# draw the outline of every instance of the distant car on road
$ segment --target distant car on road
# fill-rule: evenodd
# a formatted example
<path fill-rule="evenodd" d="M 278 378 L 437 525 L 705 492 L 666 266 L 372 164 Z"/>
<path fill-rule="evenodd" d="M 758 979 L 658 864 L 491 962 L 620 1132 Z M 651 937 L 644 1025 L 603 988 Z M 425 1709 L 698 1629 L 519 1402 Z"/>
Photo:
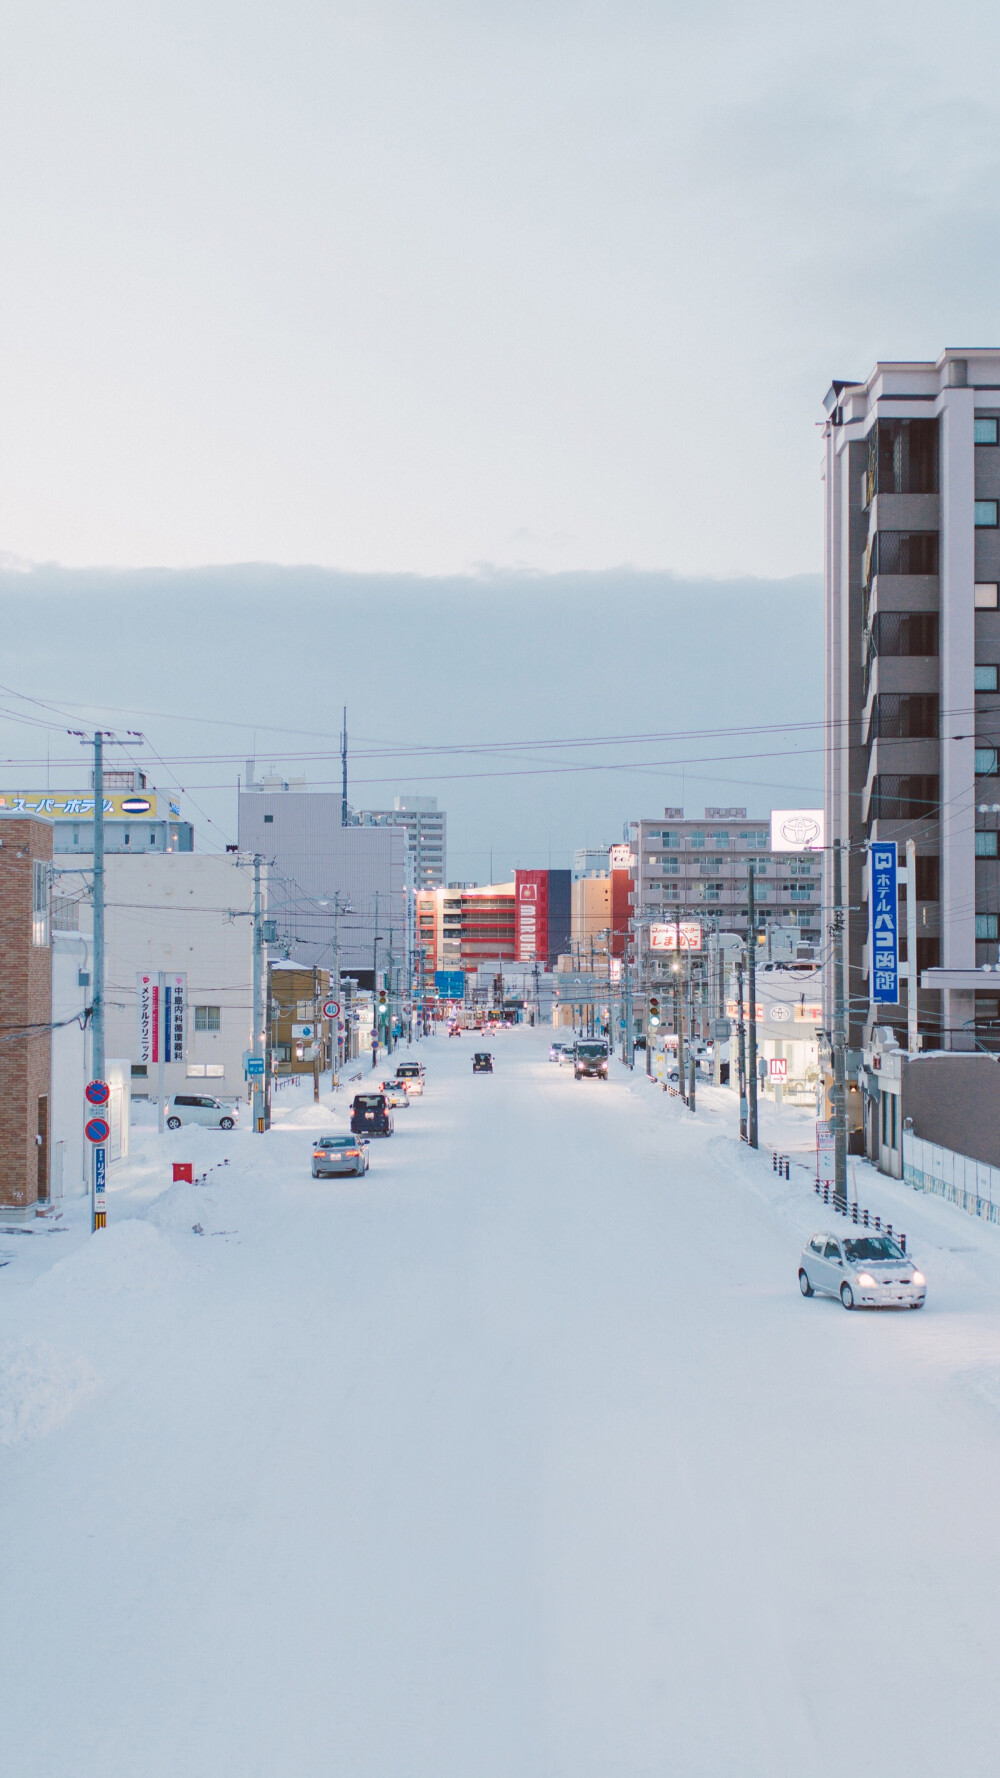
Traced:
<path fill-rule="evenodd" d="M 192 1123 L 228 1130 L 233 1129 L 238 1121 L 238 1105 L 225 1103 L 214 1097 L 206 1095 L 176 1094 L 167 1100 L 166 1126 L 175 1131 L 183 1124 Z"/>
<path fill-rule="evenodd" d="M 407 1062 L 398 1065 L 396 1072 L 396 1081 L 401 1084 L 408 1095 L 413 1096 L 421 1096 L 424 1091 L 425 1070 L 423 1064 L 418 1062 Z"/>
<path fill-rule="evenodd" d="M 883 1233 L 860 1230 L 856 1232 L 818 1232 L 811 1237 L 800 1257 L 798 1276 L 802 1295 L 827 1294 L 839 1298 L 846 1310 L 862 1307 L 920 1309 L 925 1303 L 926 1279 L 893 1238 Z"/>
<path fill-rule="evenodd" d="M 608 1076 L 609 1060 L 608 1045 L 602 1038 L 589 1040 L 578 1040 L 574 1045 L 572 1053 L 575 1079 L 596 1078 L 607 1080 Z"/>
<path fill-rule="evenodd" d="M 555 1040 L 549 1045 L 548 1060 L 556 1062 L 561 1062 L 567 1049 L 567 1045 L 561 1041 Z"/>
<path fill-rule="evenodd" d="M 408 1107 L 409 1101 L 407 1090 L 402 1081 L 393 1079 L 382 1081 L 381 1088 L 391 1108 Z"/>
<path fill-rule="evenodd" d="M 394 1121 L 385 1096 L 382 1092 L 357 1094 L 352 1102 L 351 1121 L 352 1133 L 382 1136 L 391 1136 L 394 1128 Z"/>
<path fill-rule="evenodd" d="M 491 1053 L 487 1052 L 476 1052 L 473 1056 L 472 1062 L 473 1072 L 493 1072 L 493 1058 Z"/>
<path fill-rule="evenodd" d="M 363 1175 L 370 1167 L 367 1143 L 356 1136 L 338 1136 L 320 1137 L 314 1144 L 312 1160 L 312 1174 L 313 1178 L 351 1175 Z"/>

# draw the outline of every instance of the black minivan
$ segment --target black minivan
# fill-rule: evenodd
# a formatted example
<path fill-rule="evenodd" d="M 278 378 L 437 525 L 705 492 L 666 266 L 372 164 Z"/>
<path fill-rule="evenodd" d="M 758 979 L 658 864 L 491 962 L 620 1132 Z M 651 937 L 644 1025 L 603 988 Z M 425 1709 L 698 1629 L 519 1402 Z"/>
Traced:
<path fill-rule="evenodd" d="M 352 1103 L 351 1118 L 351 1129 L 352 1133 L 382 1136 L 390 1136 L 393 1132 L 394 1125 L 392 1116 L 386 1097 L 383 1093 L 363 1093 L 355 1096 Z"/>

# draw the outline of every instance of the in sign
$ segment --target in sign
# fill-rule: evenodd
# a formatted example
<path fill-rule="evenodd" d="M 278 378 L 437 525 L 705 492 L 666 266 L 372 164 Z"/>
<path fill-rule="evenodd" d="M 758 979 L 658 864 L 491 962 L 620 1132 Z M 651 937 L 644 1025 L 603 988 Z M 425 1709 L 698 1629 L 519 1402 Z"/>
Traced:
<path fill-rule="evenodd" d="M 778 1079 L 782 1079 L 787 1078 L 787 1059 L 783 1058 L 771 1058 L 769 1064 L 769 1070 L 771 1078 Z"/>
<path fill-rule="evenodd" d="M 85 1127 L 85 1134 L 88 1140 L 95 1144 L 106 1144 L 110 1135 L 110 1125 L 106 1119 L 98 1116 L 89 1120 Z"/>
<path fill-rule="evenodd" d="M 85 1089 L 85 1096 L 89 1104 L 97 1106 L 107 1104 L 110 1096 L 110 1090 L 108 1084 L 102 1081 L 95 1080 L 88 1083 Z"/>

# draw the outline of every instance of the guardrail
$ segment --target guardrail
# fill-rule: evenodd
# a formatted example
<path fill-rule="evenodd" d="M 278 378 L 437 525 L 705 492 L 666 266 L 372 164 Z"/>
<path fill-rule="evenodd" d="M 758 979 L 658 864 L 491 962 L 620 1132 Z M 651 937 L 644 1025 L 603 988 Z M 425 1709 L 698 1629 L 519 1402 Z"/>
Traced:
<path fill-rule="evenodd" d="M 903 1181 L 915 1190 L 937 1195 L 983 1220 L 1000 1225 L 1000 1169 L 932 1143 L 903 1130 Z"/>
<path fill-rule="evenodd" d="M 894 1233 L 892 1222 L 883 1222 L 881 1217 L 860 1206 L 856 1199 L 845 1204 L 836 1198 L 834 1185 L 827 1181 L 821 1182 L 817 1178 L 814 1183 L 814 1192 L 821 1196 L 823 1203 L 835 1209 L 838 1214 L 850 1219 L 854 1225 L 882 1233 L 896 1240 L 904 1253 L 906 1252 L 907 1238 L 904 1232 Z"/>

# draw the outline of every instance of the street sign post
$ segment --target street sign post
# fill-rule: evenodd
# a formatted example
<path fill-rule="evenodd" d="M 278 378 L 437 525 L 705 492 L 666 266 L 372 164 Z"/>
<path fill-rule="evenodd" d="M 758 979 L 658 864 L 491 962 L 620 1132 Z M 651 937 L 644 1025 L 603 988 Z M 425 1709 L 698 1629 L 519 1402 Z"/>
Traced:
<path fill-rule="evenodd" d="M 106 1228 L 106 1167 L 107 1151 L 103 1143 L 97 1142 L 93 1149 L 92 1174 L 92 1205 L 94 1230 Z"/>
<path fill-rule="evenodd" d="M 329 1020 L 333 1020 L 339 1017 L 341 1010 L 340 1003 L 334 999 L 329 999 L 323 1004 L 322 1011 L 323 1017 Z"/>
<path fill-rule="evenodd" d="M 88 1083 L 85 1089 L 85 1096 L 89 1104 L 95 1106 L 101 1106 L 107 1104 L 110 1096 L 110 1089 L 107 1083 L 95 1080 Z"/>
<path fill-rule="evenodd" d="M 101 1116 L 95 1116 L 89 1120 L 85 1126 L 85 1135 L 90 1142 L 96 1145 L 102 1145 L 106 1143 L 110 1135 L 110 1126 L 108 1120 Z"/>
<path fill-rule="evenodd" d="M 263 1077 L 265 1069 L 264 1058 L 262 1057 L 248 1056 L 245 1063 L 246 1077 L 249 1079 L 259 1078 Z"/>

